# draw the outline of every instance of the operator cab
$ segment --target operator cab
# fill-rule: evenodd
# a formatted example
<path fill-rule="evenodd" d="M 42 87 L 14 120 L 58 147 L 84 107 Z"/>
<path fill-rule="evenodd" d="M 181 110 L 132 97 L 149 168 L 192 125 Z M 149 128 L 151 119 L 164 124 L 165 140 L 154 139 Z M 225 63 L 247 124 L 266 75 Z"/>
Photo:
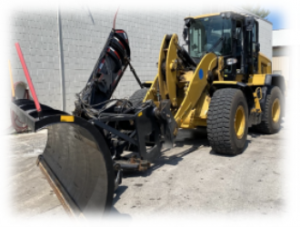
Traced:
<path fill-rule="evenodd" d="M 199 17 L 190 17 L 185 19 L 185 25 L 183 33 L 183 37 L 188 47 L 188 51 L 192 59 L 198 64 L 206 53 L 212 52 L 218 56 L 222 56 L 224 59 L 224 80 L 234 80 L 238 74 L 243 76 L 245 82 L 248 78 L 249 74 L 257 73 L 259 45 L 258 40 L 258 22 L 251 16 L 247 16 L 232 12 L 223 12 L 219 14 L 207 15 Z"/>

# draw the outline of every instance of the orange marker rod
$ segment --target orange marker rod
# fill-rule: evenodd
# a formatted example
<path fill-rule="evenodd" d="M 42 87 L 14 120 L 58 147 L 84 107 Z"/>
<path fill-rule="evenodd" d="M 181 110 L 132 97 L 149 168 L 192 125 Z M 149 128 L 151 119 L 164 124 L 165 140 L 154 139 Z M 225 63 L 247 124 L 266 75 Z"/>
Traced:
<path fill-rule="evenodd" d="M 15 43 L 15 46 L 21 62 L 28 85 L 29 85 L 30 91 L 34 100 L 35 105 L 38 112 L 42 112 L 40 111 L 42 110 L 37 97 L 32 81 L 24 59 L 19 43 Z"/>

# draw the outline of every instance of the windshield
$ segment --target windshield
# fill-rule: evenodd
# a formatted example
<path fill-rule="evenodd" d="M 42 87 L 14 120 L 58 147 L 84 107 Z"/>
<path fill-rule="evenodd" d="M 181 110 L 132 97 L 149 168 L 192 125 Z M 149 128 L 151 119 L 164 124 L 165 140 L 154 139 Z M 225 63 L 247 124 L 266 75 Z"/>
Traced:
<path fill-rule="evenodd" d="M 194 58 L 199 58 L 203 55 L 208 52 L 213 52 L 218 55 L 227 55 L 231 53 L 231 19 L 224 18 L 223 20 L 221 16 L 215 16 L 213 17 L 208 17 L 195 20 L 190 26 L 189 33 L 190 41 L 189 48 L 190 52 L 190 56 Z"/>

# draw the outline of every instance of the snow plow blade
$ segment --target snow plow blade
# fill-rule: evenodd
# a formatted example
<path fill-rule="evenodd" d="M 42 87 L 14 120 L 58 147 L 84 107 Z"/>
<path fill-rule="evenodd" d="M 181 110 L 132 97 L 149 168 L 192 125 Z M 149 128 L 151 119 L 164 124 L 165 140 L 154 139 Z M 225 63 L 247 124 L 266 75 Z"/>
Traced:
<path fill-rule="evenodd" d="M 90 123 L 83 119 L 49 107 L 41 104 L 42 110 L 39 115 L 32 100 L 19 99 L 12 102 L 11 108 L 24 123 L 25 121 L 34 132 L 44 128 L 48 128 L 48 135 L 47 142 L 43 154 L 39 157 L 38 162 L 42 167 L 43 172 L 46 173 L 46 177 L 52 182 L 52 186 L 66 210 L 69 209 L 68 213 L 77 216 L 86 216 L 97 215 L 97 217 L 105 215 L 110 209 L 112 205 L 114 186 L 114 176 L 113 165 L 109 149 L 103 135 L 103 133 Z"/>

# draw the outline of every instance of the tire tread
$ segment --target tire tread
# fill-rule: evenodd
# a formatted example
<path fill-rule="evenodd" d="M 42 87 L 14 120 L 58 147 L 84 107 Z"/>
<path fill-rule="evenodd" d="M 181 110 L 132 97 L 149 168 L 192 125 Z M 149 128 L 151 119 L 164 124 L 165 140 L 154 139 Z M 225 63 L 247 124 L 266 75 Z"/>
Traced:
<path fill-rule="evenodd" d="M 239 89 L 230 88 L 221 89 L 216 91 L 213 96 L 209 108 L 207 122 L 207 131 L 208 139 L 213 150 L 218 153 L 228 155 L 236 155 L 238 152 L 233 148 L 231 138 L 230 131 L 230 127 L 231 111 L 232 101 L 236 93 L 240 91 Z"/>

